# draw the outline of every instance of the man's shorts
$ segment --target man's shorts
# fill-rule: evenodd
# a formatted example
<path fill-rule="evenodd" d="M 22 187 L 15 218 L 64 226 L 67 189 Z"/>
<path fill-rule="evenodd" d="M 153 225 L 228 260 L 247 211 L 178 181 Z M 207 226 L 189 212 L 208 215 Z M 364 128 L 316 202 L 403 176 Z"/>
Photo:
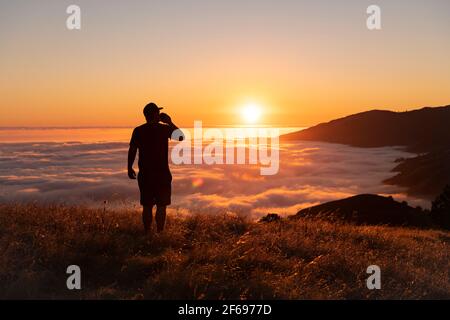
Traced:
<path fill-rule="evenodd" d="M 171 204 L 171 184 L 172 178 L 170 173 L 162 175 L 155 175 L 143 174 L 139 171 L 138 178 L 138 183 L 140 191 L 140 201 L 141 205 L 146 206 L 151 206 L 155 205 L 166 206 Z"/>

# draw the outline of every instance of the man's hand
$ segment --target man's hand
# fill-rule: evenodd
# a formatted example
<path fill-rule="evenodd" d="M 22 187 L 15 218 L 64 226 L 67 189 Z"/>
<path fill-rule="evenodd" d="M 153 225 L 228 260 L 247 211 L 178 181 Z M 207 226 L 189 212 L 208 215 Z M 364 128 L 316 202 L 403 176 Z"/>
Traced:
<path fill-rule="evenodd" d="M 136 179 L 136 173 L 133 168 L 128 168 L 128 177 L 131 179 Z"/>
<path fill-rule="evenodd" d="M 167 124 L 171 124 L 172 122 L 171 118 L 168 114 L 164 113 L 161 113 L 160 116 L 160 121 Z"/>
<path fill-rule="evenodd" d="M 131 179 L 136 179 L 136 174 L 133 168 L 133 164 L 136 156 L 137 151 L 137 147 L 133 144 L 131 144 L 128 153 L 128 162 L 127 166 L 128 170 L 128 177 Z"/>

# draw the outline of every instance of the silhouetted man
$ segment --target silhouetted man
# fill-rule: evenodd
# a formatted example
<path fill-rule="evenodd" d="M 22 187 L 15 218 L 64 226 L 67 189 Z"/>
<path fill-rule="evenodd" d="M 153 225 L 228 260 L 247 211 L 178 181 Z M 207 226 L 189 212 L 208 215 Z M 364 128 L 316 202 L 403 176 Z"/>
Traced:
<path fill-rule="evenodd" d="M 128 155 L 128 175 L 130 179 L 136 179 L 136 174 L 133 168 L 133 164 L 136 156 L 137 150 L 139 150 L 139 158 L 138 163 L 139 171 L 137 179 L 140 191 L 140 202 L 143 207 L 142 217 L 145 231 L 147 233 L 151 232 L 152 218 L 152 208 L 156 204 L 156 212 L 155 217 L 157 228 L 157 233 L 163 231 L 166 217 L 166 206 L 171 204 L 171 184 L 172 178 L 168 163 L 168 141 L 175 130 L 179 130 L 177 126 L 173 124 L 170 117 L 164 113 L 159 114 L 161 109 L 155 103 L 149 103 L 143 110 L 147 123 L 135 128 L 132 135 Z M 180 130 L 179 140 L 183 141 L 183 136 Z"/>

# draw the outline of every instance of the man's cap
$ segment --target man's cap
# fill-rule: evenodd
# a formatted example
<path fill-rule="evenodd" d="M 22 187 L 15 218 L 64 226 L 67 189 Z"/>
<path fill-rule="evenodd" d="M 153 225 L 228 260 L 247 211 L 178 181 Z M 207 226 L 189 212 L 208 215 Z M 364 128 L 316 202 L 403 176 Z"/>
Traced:
<path fill-rule="evenodd" d="M 145 106 L 143 111 L 145 116 L 147 114 L 159 112 L 159 110 L 163 109 L 162 107 L 158 107 L 155 103 L 150 103 Z"/>

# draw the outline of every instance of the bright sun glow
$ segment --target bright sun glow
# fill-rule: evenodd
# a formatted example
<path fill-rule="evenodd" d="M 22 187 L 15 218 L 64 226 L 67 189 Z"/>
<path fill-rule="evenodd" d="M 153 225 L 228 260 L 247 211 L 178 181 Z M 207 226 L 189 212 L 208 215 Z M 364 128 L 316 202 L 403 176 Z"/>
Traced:
<path fill-rule="evenodd" d="M 254 103 L 248 103 L 242 107 L 241 112 L 242 117 L 247 123 L 251 123 L 253 124 L 257 122 L 260 119 L 262 111 L 262 107 L 258 104 Z"/>

